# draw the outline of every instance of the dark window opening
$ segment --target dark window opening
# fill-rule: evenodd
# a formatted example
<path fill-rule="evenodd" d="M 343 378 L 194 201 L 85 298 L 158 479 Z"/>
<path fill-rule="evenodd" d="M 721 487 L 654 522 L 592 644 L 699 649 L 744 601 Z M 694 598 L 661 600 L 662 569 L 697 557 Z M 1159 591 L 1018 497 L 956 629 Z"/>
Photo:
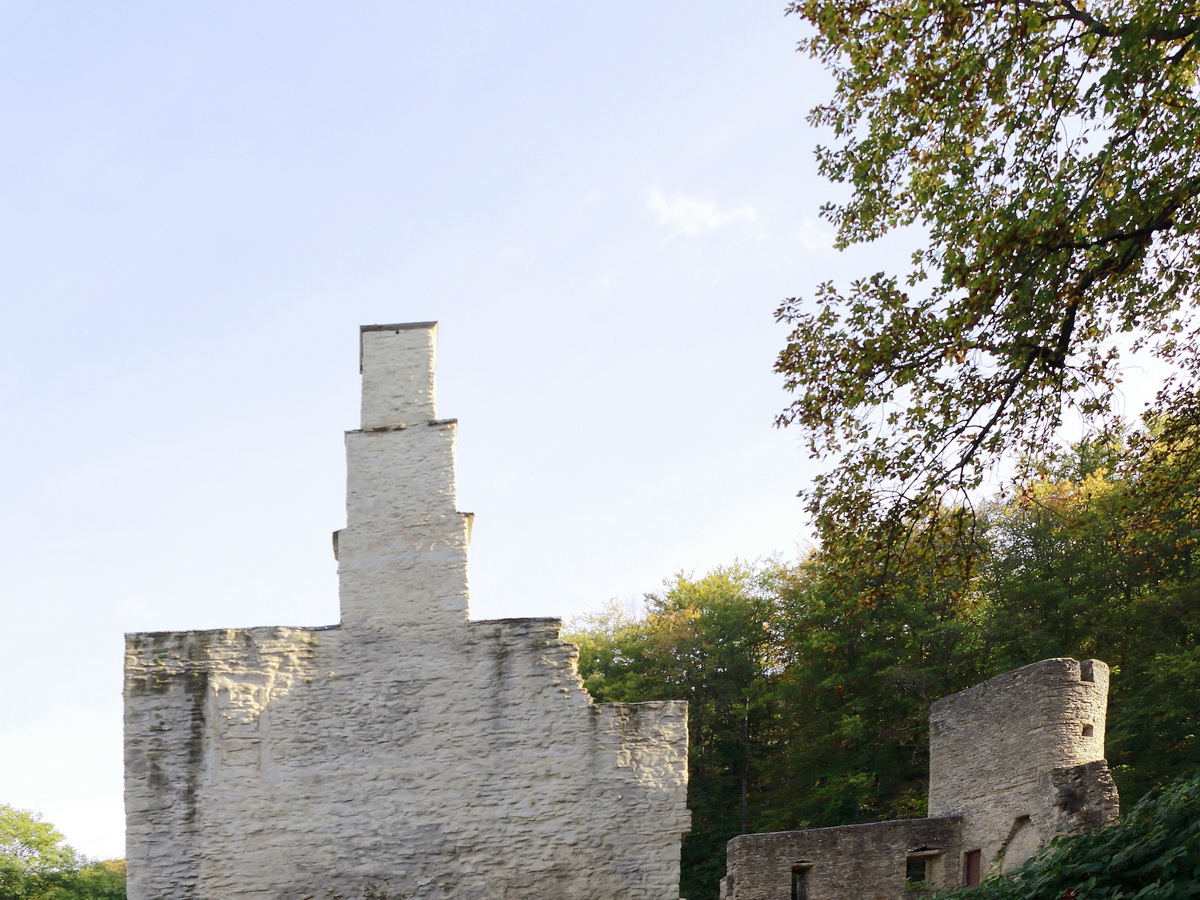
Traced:
<path fill-rule="evenodd" d="M 1094 682 L 1094 668 L 1092 659 L 1080 662 L 1080 680 L 1086 682 Z"/>
<path fill-rule="evenodd" d="M 921 890 L 925 888 L 927 877 L 927 865 L 928 861 L 926 857 L 910 857 L 906 859 L 905 876 L 905 890 Z"/>
<path fill-rule="evenodd" d="M 964 884 L 968 886 L 979 886 L 981 878 L 981 850 L 973 850 L 968 852 L 964 856 Z"/>
<path fill-rule="evenodd" d="M 1086 724 L 1082 726 L 1082 736 L 1087 737 L 1093 736 L 1094 728 L 1092 724 Z"/>
<path fill-rule="evenodd" d="M 791 900 L 808 900 L 809 896 L 808 885 L 808 877 L 811 866 L 801 866 L 792 868 L 791 895 Z"/>

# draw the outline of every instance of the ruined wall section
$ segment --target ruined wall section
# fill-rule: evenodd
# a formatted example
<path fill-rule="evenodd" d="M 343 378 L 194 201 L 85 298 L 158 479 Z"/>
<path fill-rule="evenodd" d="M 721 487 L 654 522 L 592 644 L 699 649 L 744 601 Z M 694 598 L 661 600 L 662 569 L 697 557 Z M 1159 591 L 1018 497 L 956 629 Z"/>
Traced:
<path fill-rule="evenodd" d="M 220 768 L 236 787 L 247 773 L 271 766 L 260 718 L 269 702 L 314 677 L 318 634 L 300 629 L 268 628 L 249 630 L 132 634 L 126 637 L 125 682 L 125 788 L 129 897 L 194 896 L 203 866 L 205 841 L 212 828 L 237 829 L 243 815 L 223 816 L 209 804 L 206 773 Z"/>
<path fill-rule="evenodd" d="M 1057 833 L 1065 820 L 1105 819 L 1115 814 L 1115 791 L 1103 787 L 1108 767 L 1094 765 L 1087 777 L 1073 777 L 1069 769 L 1103 762 L 1109 670 L 1104 662 L 1057 658 L 1030 664 L 933 703 L 930 716 L 930 772 L 929 813 L 933 816 L 960 815 L 963 819 L 963 849 L 980 851 L 984 871 L 1011 871 Z M 1063 812 L 1069 805 L 1076 808 L 1069 816 Z"/>
<path fill-rule="evenodd" d="M 906 892 L 907 860 L 921 860 L 926 872 L 921 889 L 933 890 L 961 883 L 959 869 L 961 850 L 957 817 L 932 819 L 905 820 L 735 837 L 727 847 L 727 874 L 721 881 L 720 900 L 785 900 L 800 894 L 808 900 L 846 900 L 850 898 L 894 898 L 918 895 Z M 804 888 L 794 890 L 793 882 L 802 879 Z"/>
<path fill-rule="evenodd" d="M 560 639 L 558 619 L 467 621 L 466 545 L 468 518 L 454 509 L 453 422 L 433 418 L 432 327 L 425 324 L 363 330 L 364 395 L 362 428 L 348 434 L 348 523 L 337 540 L 343 624 L 314 630 L 277 628 L 126 636 L 126 785 L 130 899 L 135 900 L 356 900 L 371 887 L 416 900 L 678 900 L 679 841 L 689 825 L 686 807 L 686 704 L 594 705 L 576 671 L 577 650 Z"/>
<path fill-rule="evenodd" d="M 1115 782 L 1105 759 L 1079 765 L 1053 769 L 1041 779 L 1045 799 L 1042 807 L 1049 811 L 1049 825 L 1056 833 L 1101 827 L 1116 819 L 1119 813 L 1119 796 Z"/>
<path fill-rule="evenodd" d="M 574 669 L 576 650 L 559 639 L 557 619 L 462 623 L 457 643 L 379 639 L 362 645 L 343 630 L 264 629 L 129 636 L 126 683 L 130 897 L 145 900 L 254 897 L 325 900 L 334 892 L 355 899 L 370 885 L 429 900 L 556 897 L 589 900 L 599 896 L 676 900 L 680 836 L 686 831 L 686 706 L 676 703 L 592 705 Z"/>

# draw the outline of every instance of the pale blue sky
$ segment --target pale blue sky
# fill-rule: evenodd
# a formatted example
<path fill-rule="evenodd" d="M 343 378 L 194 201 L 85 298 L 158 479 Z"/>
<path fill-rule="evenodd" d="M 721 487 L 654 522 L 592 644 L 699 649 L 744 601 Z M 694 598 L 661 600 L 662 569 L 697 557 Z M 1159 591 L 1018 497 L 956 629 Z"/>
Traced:
<path fill-rule="evenodd" d="M 794 556 L 807 534 L 796 493 L 813 471 L 794 434 L 771 428 L 785 398 L 770 367 L 786 333 L 771 317 L 780 300 L 877 263 L 879 250 L 835 255 L 816 211 L 834 193 L 816 178 L 806 113 L 828 86 L 823 72 L 793 51 L 802 31 L 780 0 L 618 0 L 606 3 L 225 2 L 92 4 L 0 1 L 0 291 L 7 325 L 0 333 L 0 411 L 6 424 L 0 502 L 5 651 L 0 660 L 0 801 L 42 812 L 88 855 L 122 856 L 120 676 L 123 631 L 336 622 L 336 581 L 329 534 L 343 524 L 342 431 L 356 426 L 358 324 L 439 319 L 439 414 L 459 418 L 460 509 L 477 513 L 471 568 L 473 616 L 569 615 L 658 588 L 665 577 L 774 553 Z"/>

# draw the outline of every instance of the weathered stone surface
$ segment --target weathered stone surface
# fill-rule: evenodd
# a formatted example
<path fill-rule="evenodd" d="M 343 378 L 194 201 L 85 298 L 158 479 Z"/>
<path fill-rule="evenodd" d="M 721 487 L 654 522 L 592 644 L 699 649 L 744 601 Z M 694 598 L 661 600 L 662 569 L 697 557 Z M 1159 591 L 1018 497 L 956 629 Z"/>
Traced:
<path fill-rule="evenodd" d="M 1102 759 L 1080 765 L 1053 769 L 1043 774 L 1040 780 L 1043 797 L 1042 807 L 1053 811 L 1046 817 L 1050 834 L 1066 831 L 1101 827 L 1117 818 L 1119 811 L 1119 797 L 1116 786 L 1106 761 Z"/>
<path fill-rule="evenodd" d="M 1044 660 L 1012 671 L 933 703 L 931 711 L 929 815 L 960 815 L 963 819 L 963 845 L 966 850 L 980 849 L 985 871 L 1014 869 L 1072 820 L 1056 804 L 1056 787 L 1050 783 L 1053 772 L 1103 760 L 1109 669 L 1102 661 L 1060 658 Z M 1116 814 L 1115 787 L 1107 798 L 1094 788 L 1089 791 L 1104 808 L 1092 810 L 1091 817 L 1106 820 Z"/>
<path fill-rule="evenodd" d="M 721 897 L 742 900 L 788 900 L 793 897 L 793 879 L 805 879 L 804 898 L 839 898 L 843 900 L 891 900 L 905 896 L 909 860 L 919 861 L 925 867 L 924 891 L 961 883 L 958 868 L 961 849 L 957 817 L 882 822 L 790 832 L 738 836 L 728 844 L 727 873 L 721 884 Z"/>
<path fill-rule="evenodd" d="M 453 422 L 434 419 L 432 373 L 433 327 L 426 324 L 363 329 L 363 428 L 348 434 L 348 526 L 337 536 L 343 624 L 325 629 L 273 628 L 128 635 L 126 659 L 126 798 L 130 900 L 223 900 L 241 897 L 320 900 L 361 897 L 368 886 L 423 900 L 516 898 L 676 900 L 680 836 L 687 830 L 685 703 L 592 704 L 576 673 L 576 648 L 559 640 L 559 621 L 551 619 L 468 621 L 466 569 L 468 518 L 454 510 Z"/>

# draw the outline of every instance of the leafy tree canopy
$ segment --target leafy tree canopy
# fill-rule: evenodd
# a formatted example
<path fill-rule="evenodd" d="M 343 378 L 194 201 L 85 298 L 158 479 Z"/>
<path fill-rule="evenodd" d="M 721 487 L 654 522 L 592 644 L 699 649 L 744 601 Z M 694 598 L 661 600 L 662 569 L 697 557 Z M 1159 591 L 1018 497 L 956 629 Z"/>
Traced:
<path fill-rule="evenodd" d="M 0 856 L 16 867 L 28 873 L 62 870 L 76 867 L 80 861 L 77 853 L 66 844 L 64 836 L 51 825 L 33 813 L 16 809 L 7 805 L 0 805 Z"/>
<path fill-rule="evenodd" d="M 0 804 L 0 900 L 125 900 L 125 869 L 123 861 L 91 862 L 67 845 L 62 834 L 36 814 Z"/>
<path fill-rule="evenodd" d="M 1192 287 L 1200 267 L 1200 107 L 1196 77 L 1200 61 L 1200 7 L 1192 0 L 796 0 L 788 8 L 816 29 L 800 47 L 830 67 L 837 83 L 831 101 L 812 110 L 811 123 L 833 130 L 834 145 L 817 150 L 821 172 L 852 189 L 848 201 L 825 208 L 842 246 L 875 240 L 897 226 L 919 225 L 928 238 L 907 272 L 870 274 L 842 290 L 829 282 L 818 289 L 815 308 L 797 298 L 786 301 L 776 315 L 793 329 L 776 365 L 796 397 L 778 422 L 803 426 L 812 453 L 841 461 L 805 494 L 824 536 L 895 527 L 971 494 L 1002 454 L 1043 460 L 1068 410 L 1099 426 L 1113 421 L 1112 402 L 1126 351 L 1151 352 L 1179 370 L 1160 395 L 1159 409 L 1187 415 L 1182 432 L 1191 435 L 1200 341 L 1191 314 Z"/>
<path fill-rule="evenodd" d="M 1200 466 L 1173 454 L 1129 455 L 1120 443 L 1091 441 L 1078 445 L 1051 471 L 981 505 L 971 577 L 941 562 L 958 539 L 954 528 L 927 524 L 921 539 L 935 551 L 881 578 L 857 564 L 855 540 L 828 543 L 796 565 L 720 568 L 700 578 L 676 577 L 634 611 L 618 604 L 574 621 L 568 637 L 580 645 L 579 673 L 597 700 L 689 699 L 689 797 L 694 826 L 683 847 L 683 894 L 695 900 L 716 900 L 727 840 L 738 832 L 765 832 L 925 815 L 928 711 L 931 701 L 1047 656 L 1098 657 L 1113 666 L 1106 753 L 1126 805 L 1184 775 L 1200 772 L 1200 734 L 1194 724 L 1200 700 L 1200 524 L 1193 510 L 1200 497 Z M 1055 893 L 1017 895 L 1059 900 L 1066 887 Z M 1162 490 L 1162 501 L 1147 505 L 1146 496 Z"/>

